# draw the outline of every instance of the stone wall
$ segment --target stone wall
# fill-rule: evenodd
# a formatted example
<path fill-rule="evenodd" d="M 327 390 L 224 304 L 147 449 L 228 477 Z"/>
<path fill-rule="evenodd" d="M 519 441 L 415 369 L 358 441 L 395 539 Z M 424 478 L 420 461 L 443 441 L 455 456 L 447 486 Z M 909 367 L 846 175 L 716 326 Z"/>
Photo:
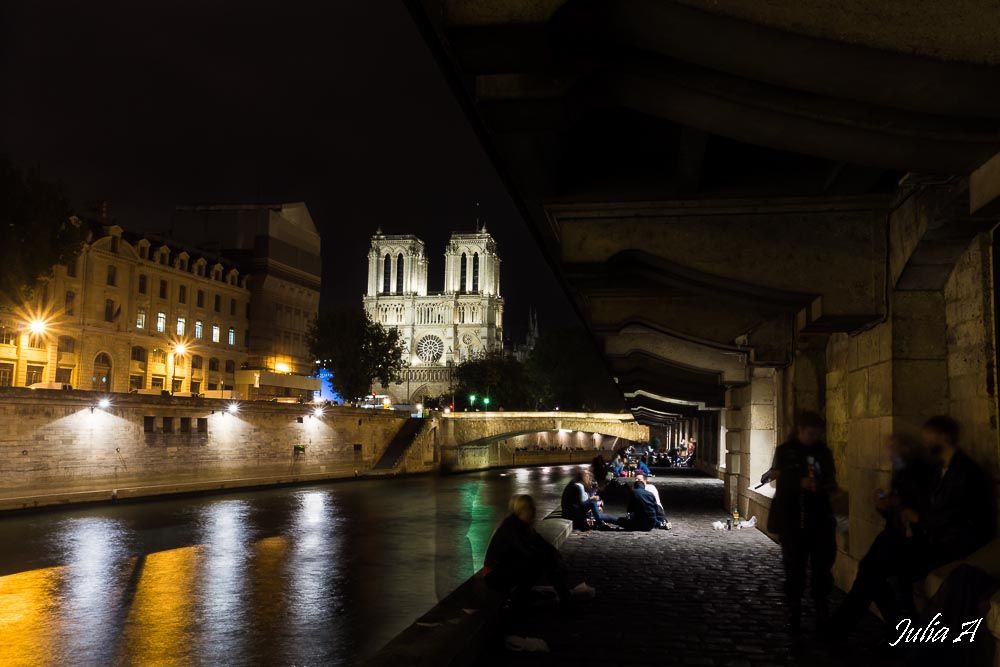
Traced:
<path fill-rule="evenodd" d="M 957 263 L 945 287 L 944 294 L 947 349 L 948 412 L 964 426 L 963 442 L 968 452 L 996 478 L 1000 476 L 998 468 L 998 425 L 996 396 L 995 339 L 992 291 L 993 279 L 990 241 L 986 234 L 977 238 Z"/>
<path fill-rule="evenodd" d="M 441 467 L 451 472 L 463 472 L 500 467 L 565 464 L 572 463 L 588 464 L 601 452 L 608 458 L 614 449 L 616 438 L 581 432 L 574 433 L 542 432 L 521 435 L 496 441 L 445 448 L 441 450 Z"/>
<path fill-rule="evenodd" d="M 408 417 L 393 412 L 327 407 L 321 416 L 314 415 L 312 406 L 242 402 L 235 413 L 228 412 L 229 402 L 218 400 L 115 395 L 107 409 L 99 407 L 99 393 L 77 391 L 52 393 L 19 389 L 0 390 L 0 471 L 4 493 L 40 493 L 45 489 L 86 487 L 101 484 L 126 484 L 259 476 L 276 474 L 367 471 Z"/>

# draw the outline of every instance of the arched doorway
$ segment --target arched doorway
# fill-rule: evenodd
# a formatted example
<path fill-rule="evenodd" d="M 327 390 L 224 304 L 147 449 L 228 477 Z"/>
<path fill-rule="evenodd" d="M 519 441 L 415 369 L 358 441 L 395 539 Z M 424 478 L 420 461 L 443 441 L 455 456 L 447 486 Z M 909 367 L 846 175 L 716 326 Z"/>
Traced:
<path fill-rule="evenodd" d="M 103 391 L 111 391 L 111 382 L 112 360 L 109 354 L 101 352 L 95 357 L 94 368 L 92 376 L 92 390 Z"/>

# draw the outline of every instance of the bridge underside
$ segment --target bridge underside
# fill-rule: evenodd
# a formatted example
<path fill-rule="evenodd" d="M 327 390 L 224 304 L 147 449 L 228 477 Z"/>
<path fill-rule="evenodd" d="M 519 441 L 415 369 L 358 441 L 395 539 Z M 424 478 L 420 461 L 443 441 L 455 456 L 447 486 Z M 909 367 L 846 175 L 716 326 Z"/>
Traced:
<path fill-rule="evenodd" d="M 428 0 L 410 5 L 460 102 L 604 353 L 629 406 L 663 444 L 695 436 L 702 465 L 726 477 L 728 500 L 753 513 L 766 514 L 770 496 L 750 490 L 798 409 L 825 412 L 843 484 L 851 493 L 851 540 L 837 566 L 842 581 L 871 541 L 880 521 L 860 505 L 889 476 L 881 440 L 891 432 L 911 430 L 929 413 L 951 412 L 966 424 L 971 453 L 996 474 L 997 444 L 993 330 L 992 235 L 1000 204 L 1000 47 L 981 36 L 1000 32 L 1000 15 L 978 11 L 974 2 L 954 2 L 939 20 L 886 2 L 876 6 L 856 0 L 823 8 L 813 3 L 713 3 L 701 0 L 636 0 L 479 3 Z"/>

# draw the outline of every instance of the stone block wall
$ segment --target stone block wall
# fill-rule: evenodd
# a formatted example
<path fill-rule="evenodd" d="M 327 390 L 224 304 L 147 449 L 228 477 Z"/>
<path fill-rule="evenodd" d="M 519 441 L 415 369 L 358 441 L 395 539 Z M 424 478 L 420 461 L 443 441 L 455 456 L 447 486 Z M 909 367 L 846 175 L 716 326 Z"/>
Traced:
<path fill-rule="evenodd" d="M 1000 475 L 1000 465 L 996 392 L 996 348 L 994 322 L 992 248 L 987 234 L 977 238 L 957 263 L 944 289 L 945 320 L 947 347 L 947 412 L 961 422 L 964 429 L 963 441 L 967 451 L 997 479 Z"/>
<path fill-rule="evenodd" d="M 383 411 L 328 407 L 321 416 L 314 415 L 312 406 L 243 402 L 236 413 L 228 412 L 228 401 L 124 395 L 115 395 L 107 408 L 99 407 L 99 393 L 78 391 L 53 393 L 20 389 L 0 390 L 0 475 L 5 493 L 17 490 L 41 494 L 45 489 L 190 481 L 281 474 L 368 470 L 409 416 Z"/>

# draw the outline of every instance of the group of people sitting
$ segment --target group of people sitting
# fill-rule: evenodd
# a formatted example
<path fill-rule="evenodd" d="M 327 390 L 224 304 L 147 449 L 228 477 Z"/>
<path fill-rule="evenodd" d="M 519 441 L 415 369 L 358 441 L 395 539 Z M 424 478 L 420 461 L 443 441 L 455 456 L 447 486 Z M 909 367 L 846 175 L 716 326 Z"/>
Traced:
<path fill-rule="evenodd" d="M 580 469 L 562 492 L 561 505 L 562 517 L 573 522 L 574 529 L 586 531 L 595 528 L 599 530 L 615 530 L 650 531 L 656 528 L 669 530 L 671 525 L 665 514 L 658 491 L 654 485 L 648 482 L 648 473 L 636 472 L 634 476 L 631 491 L 627 494 L 626 515 L 619 517 L 613 517 L 603 512 L 603 502 L 599 494 L 600 488 L 591 469 Z"/>
<path fill-rule="evenodd" d="M 650 454 L 635 455 L 626 450 L 622 450 L 613 455 L 610 462 L 606 462 L 602 454 L 595 457 L 591 465 L 591 470 L 596 480 L 601 483 L 619 478 L 632 477 L 641 474 L 648 478 L 652 474 L 649 466 Z"/>

